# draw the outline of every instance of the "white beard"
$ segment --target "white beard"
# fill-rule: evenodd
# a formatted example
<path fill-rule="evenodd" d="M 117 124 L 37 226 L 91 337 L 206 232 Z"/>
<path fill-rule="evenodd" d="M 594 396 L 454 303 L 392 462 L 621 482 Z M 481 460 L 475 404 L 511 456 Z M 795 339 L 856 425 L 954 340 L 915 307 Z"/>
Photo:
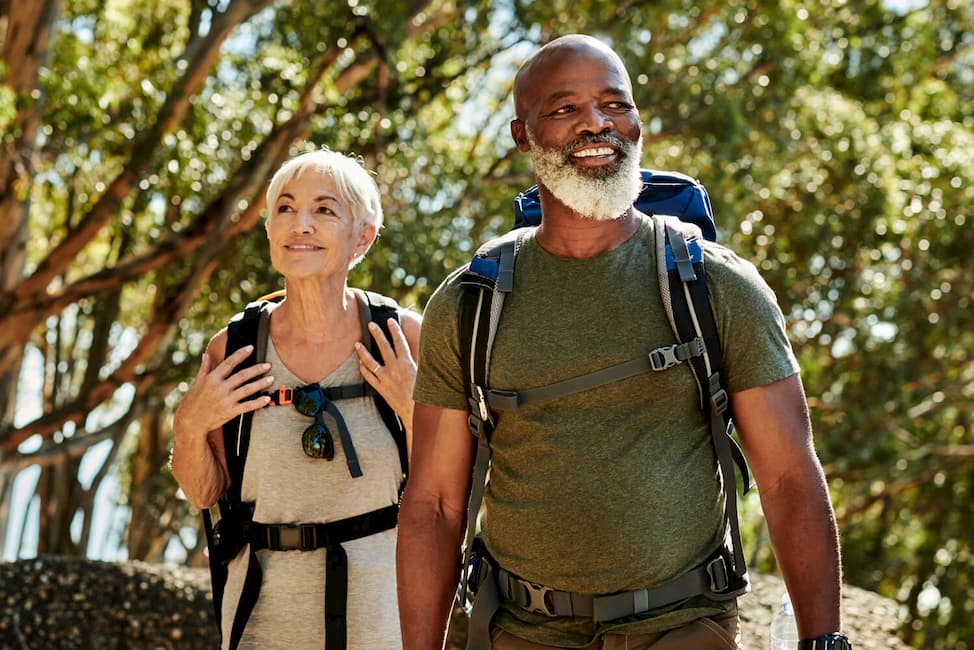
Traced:
<path fill-rule="evenodd" d="M 633 205 L 642 187 L 640 164 L 642 148 L 642 136 L 634 143 L 628 143 L 609 136 L 590 136 L 582 139 L 585 143 L 608 142 L 620 149 L 621 160 L 617 167 L 593 170 L 589 175 L 569 162 L 570 150 L 579 146 L 579 141 L 571 143 L 561 150 L 544 148 L 538 145 L 529 131 L 526 132 L 537 181 L 546 187 L 554 197 L 581 216 L 596 220 L 611 220 L 621 217 Z"/>

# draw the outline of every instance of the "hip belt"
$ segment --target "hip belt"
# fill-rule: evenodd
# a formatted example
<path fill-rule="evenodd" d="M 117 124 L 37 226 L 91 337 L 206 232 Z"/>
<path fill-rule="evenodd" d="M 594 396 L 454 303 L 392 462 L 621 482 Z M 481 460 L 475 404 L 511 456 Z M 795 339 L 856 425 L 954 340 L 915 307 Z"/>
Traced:
<path fill-rule="evenodd" d="M 258 599 L 262 580 L 262 570 L 256 555 L 257 550 L 286 551 L 307 551 L 326 548 L 324 619 L 325 617 L 325 634 L 324 645 L 330 650 L 345 650 L 347 642 L 347 625 L 346 621 L 348 582 L 347 554 L 341 545 L 346 542 L 395 528 L 398 520 L 398 505 L 392 505 L 381 509 L 329 523 L 299 524 L 270 524 L 251 522 L 244 526 L 244 538 L 249 545 L 250 555 L 243 588 L 231 628 L 230 647 L 237 648 L 248 619 Z"/>
<path fill-rule="evenodd" d="M 475 591 L 470 616 L 467 650 L 490 650 L 489 628 L 493 616 L 503 603 L 513 604 L 523 609 L 552 617 L 569 616 L 590 618 L 597 623 L 604 623 L 642 614 L 676 604 L 694 597 L 703 596 L 712 600 L 730 600 L 746 593 L 749 589 L 746 577 L 738 578 L 734 573 L 730 554 L 734 551 L 723 544 L 700 565 L 660 585 L 643 589 L 601 595 L 558 590 L 523 579 L 498 566 L 481 545 L 470 582 Z"/>
<path fill-rule="evenodd" d="M 600 595 L 561 591 L 522 579 L 499 567 L 496 570 L 499 597 L 504 600 L 513 603 L 526 610 L 550 616 L 570 616 L 591 618 L 598 623 L 640 614 L 669 605 L 694 596 L 706 595 L 712 598 L 729 599 L 737 595 L 724 595 L 730 586 L 728 565 L 722 556 L 718 556 L 668 582 L 655 587 Z"/>

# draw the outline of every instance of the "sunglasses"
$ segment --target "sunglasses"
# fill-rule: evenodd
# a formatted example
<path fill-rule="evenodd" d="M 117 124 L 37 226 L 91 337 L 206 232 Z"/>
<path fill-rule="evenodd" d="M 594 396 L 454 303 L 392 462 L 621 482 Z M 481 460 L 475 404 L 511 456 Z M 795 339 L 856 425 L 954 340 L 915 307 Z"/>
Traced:
<path fill-rule="evenodd" d="M 352 478 L 362 476 L 362 470 L 344 419 L 333 400 L 365 396 L 369 390 L 363 385 L 353 385 L 325 388 L 315 383 L 292 389 L 283 386 L 277 403 L 284 404 L 291 402 L 300 414 L 314 418 L 314 422 L 303 431 L 302 438 L 302 448 L 307 457 L 332 461 L 335 455 L 335 440 L 323 417 L 326 412 L 334 421 L 346 458 L 346 463 Z"/>
<path fill-rule="evenodd" d="M 303 415 L 314 418 L 314 422 L 303 431 L 302 438 L 302 447 L 305 454 L 311 458 L 333 460 L 335 453 L 335 443 L 332 435 L 324 421 L 323 414 L 326 409 L 327 398 L 321 386 L 317 384 L 310 384 L 293 390 L 292 402 L 296 410 Z"/>

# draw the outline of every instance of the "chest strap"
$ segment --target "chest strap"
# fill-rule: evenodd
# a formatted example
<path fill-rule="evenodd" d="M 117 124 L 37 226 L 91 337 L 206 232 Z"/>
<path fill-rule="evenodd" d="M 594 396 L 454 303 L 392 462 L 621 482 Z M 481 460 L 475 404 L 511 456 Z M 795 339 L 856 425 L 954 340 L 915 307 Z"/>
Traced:
<path fill-rule="evenodd" d="M 377 396 L 377 392 L 373 387 L 364 383 L 327 387 L 321 387 L 326 398 L 332 401 Z M 294 388 L 283 384 L 273 391 L 262 391 L 255 396 L 267 396 L 271 398 L 268 406 L 281 406 L 290 405 L 293 401 Z"/>
<path fill-rule="evenodd" d="M 347 621 L 348 563 L 343 543 L 395 528 L 398 520 L 398 505 L 392 505 L 381 509 L 329 523 L 301 524 L 269 524 L 252 522 L 244 528 L 244 536 L 250 547 L 250 555 L 242 593 L 237 607 L 231 632 L 230 648 L 237 647 L 248 619 L 258 599 L 262 580 L 262 570 L 256 554 L 258 550 L 285 551 L 309 551 L 321 548 L 326 548 L 324 616 L 325 620 L 324 648 L 345 650 L 347 641 Z"/>

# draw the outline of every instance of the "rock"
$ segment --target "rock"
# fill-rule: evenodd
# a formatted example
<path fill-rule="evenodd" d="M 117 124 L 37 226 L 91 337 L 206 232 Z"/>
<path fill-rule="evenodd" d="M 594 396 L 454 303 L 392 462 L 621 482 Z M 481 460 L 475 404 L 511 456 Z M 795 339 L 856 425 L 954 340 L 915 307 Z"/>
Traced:
<path fill-rule="evenodd" d="M 218 647 L 207 571 L 139 562 L 109 563 L 73 558 L 46 556 L 35 559 L 0 564 L 0 649 L 21 650 L 42 648 L 115 650 L 208 649 Z M 895 602 L 868 591 L 846 585 L 843 595 L 844 625 L 857 650 L 904 650 L 908 648 L 895 634 L 901 623 L 900 608 Z M 752 573 L 752 593 L 739 600 L 745 649 L 752 650 L 768 649 L 768 628 L 784 588 L 780 578 Z M 455 615 L 447 650 L 459 650 L 465 637 L 465 618 Z"/>

